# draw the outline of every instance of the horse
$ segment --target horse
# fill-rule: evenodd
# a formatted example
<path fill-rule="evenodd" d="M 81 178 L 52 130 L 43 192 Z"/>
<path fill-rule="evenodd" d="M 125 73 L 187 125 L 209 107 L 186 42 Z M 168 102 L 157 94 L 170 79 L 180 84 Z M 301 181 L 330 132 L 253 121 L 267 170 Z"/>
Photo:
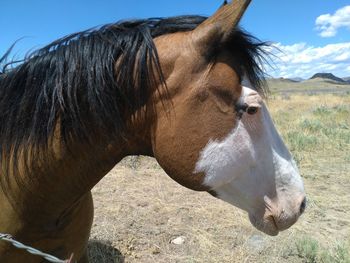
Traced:
<path fill-rule="evenodd" d="M 247 212 L 252 225 L 268 235 L 275 235 L 293 225 L 305 209 L 306 196 L 302 180 L 297 167 L 274 125 L 264 101 L 268 90 L 264 84 L 264 73 L 261 63 L 265 57 L 265 47 L 269 43 L 262 42 L 239 27 L 238 24 L 251 0 L 237 0 L 223 5 L 210 17 L 190 16 L 122 21 L 66 36 L 28 55 L 19 63 L 10 63 L 5 55 L 1 60 L 4 65 L 0 77 L 0 159 L 1 165 L 0 186 L 0 232 L 11 234 L 14 239 L 61 258 L 68 258 L 73 253 L 75 262 L 88 263 L 87 246 L 93 218 L 93 204 L 91 189 L 124 157 L 130 155 L 144 155 L 154 157 L 169 176 L 183 186 L 198 191 L 204 191 Z M 0 242 L 0 261 L 36 263 L 44 260 Z M 250 80 L 251 88 L 242 85 L 243 78 Z"/>

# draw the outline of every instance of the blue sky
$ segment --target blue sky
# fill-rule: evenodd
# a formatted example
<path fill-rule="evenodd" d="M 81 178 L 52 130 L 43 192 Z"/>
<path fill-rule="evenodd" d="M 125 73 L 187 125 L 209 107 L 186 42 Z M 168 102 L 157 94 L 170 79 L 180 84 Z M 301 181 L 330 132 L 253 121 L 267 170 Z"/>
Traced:
<path fill-rule="evenodd" d="M 317 72 L 331 72 L 341 77 L 350 76 L 350 0 L 284 0 L 253 0 L 241 23 L 242 27 L 262 40 L 273 41 L 281 51 L 274 60 L 275 70 L 267 69 L 269 74 L 278 77 L 302 77 L 307 78 Z M 13 53 L 18 59 L 30 49 L 37 48 L 67 34 L 83 30 L 92 27 L 124 19 L 133 18 L 159 17 L 186 14 L 193 14 L 210 15 L 221 5 L 222 0 L 201 1 L 197 0 L 179 0 L 175 1 L 155 0 L 132 0 L 128 1 L 112 0 L 0 0 L 1 15 L 0 20 L 0 54 L 4 53 L 13 42 L 24 37 L 17 45 Z"/>

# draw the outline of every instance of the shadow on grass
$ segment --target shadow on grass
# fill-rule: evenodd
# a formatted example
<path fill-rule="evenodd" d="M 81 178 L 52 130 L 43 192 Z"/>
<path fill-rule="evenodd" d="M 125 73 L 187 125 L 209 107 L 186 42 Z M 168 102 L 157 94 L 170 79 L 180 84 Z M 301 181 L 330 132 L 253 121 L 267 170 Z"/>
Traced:
<path fill-rule="evenodd" d="M 125 262 L 124 257 L 119 250 L 113 247 L 109 241 L 101 240 L 90 240 L 88 244 L 88 248 L 89 262 L 92 263 L 123 263 Z"/>

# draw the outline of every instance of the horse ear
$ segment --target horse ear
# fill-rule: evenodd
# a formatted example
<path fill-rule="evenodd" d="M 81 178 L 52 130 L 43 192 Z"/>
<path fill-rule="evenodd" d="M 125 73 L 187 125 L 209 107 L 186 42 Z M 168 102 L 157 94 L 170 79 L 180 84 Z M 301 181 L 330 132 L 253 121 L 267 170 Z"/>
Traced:
<path fill-rule="evenodd" d="M 193 32 L 193 36 L 195 44 L 196 45 L 205 52 L 211 47 L 216 44 L 223 43 L 228 39 L 232 31 L 237 25 L 251 1 L 252 0 L 235 0 L 230 3 L 224 2 L 224 3 L 213 16 L 210 17 L 200 24 Z"/>

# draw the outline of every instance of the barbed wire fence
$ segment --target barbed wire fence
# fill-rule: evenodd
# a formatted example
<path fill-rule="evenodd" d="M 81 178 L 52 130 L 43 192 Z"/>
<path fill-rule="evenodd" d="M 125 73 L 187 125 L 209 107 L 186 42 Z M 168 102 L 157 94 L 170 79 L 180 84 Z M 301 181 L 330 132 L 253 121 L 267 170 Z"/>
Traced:
<path fill-rule="evenodd" d="M 0 233 L 0 241 L 4 241 L 9 243 L 16 247 L 16 248 L 24 250 L 33 255 L 40 256 L 50 262 L 55 263 L 74 263 L 73 260 L 73 253 L 70 258 L 71 259 L 63 260 L 62 260 L 56 257 L 38 250 L 32 247 L 22 244 L 22 243 L 15 240 L 13 238 L 11 235 L 7 234 Z"/>

